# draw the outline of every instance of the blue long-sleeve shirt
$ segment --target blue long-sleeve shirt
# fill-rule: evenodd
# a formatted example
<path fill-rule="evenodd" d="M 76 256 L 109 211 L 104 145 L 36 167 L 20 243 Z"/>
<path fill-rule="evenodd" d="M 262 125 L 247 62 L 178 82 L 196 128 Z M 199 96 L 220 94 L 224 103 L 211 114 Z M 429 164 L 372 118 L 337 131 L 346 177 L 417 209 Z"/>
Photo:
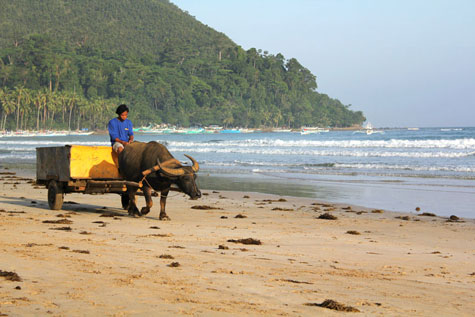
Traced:
<path fill-rule="evenodd" d="M 131 121 L 127 119 L 121 122 L 118 118 L 114 118 L 109 121 L 108 125 L 108 129 L 110 137 L 111 145 L 115 144 L 115 139 L 118 138 L 123 141 L 127 142 L 129 141 L 129 137 L 133 135 L 133 126 Z"/>

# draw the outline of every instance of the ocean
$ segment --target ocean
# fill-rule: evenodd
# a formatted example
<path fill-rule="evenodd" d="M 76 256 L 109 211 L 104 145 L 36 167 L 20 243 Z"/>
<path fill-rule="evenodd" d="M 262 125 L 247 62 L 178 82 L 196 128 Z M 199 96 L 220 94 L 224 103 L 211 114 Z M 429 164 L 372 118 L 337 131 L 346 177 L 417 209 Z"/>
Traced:
<path fill-rule="evenodd" d="M 475 218 L 475 128 L 457 128 L 386 129 L 381 133 L 368 134 L 351 131 L 335 131 L 304 135 L 286 132 L 278 133 L 186 134 L 136 134 L 135 139 L 142 142 L 157 141 L 165 144 L 176 158 L 187 161 L 183 154 L 191 155 L 200 163 L 199 186 L 204 189 L 249 191 L 301 197 L 310 197 L 321 200 L 358 205 L 395 211 L 414 212 L 417 206 L 424 212 L 429 212 L 444 216 L 456 215 L 462 217 Z M 35 170 L 36 147 L 57 146 L 68 144 L 91 145 L 110 145 L 107 135 L 82 136 L 0 137 L 0 165 Z"/>

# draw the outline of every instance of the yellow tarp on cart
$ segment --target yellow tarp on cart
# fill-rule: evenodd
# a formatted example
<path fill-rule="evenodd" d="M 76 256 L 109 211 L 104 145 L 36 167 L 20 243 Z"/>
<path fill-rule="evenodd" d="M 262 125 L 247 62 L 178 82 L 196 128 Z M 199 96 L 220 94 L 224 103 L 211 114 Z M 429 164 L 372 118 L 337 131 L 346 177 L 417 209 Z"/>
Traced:
<path fill-rule="evenodd" d="M 60 147 L 51 147 L 37 148 L 37 180 L 48 180 L 53 179 L 61 181 L 68 181 L 72 179 L 121 179 L 118 169 L 118 160 L 117 155 L 110 146 L 91 146 L 68 145 Z"/>
<path fill-rule="evenodd" d="M 70 163 L 70 177 L 75 179 L 84 178 L 98 179 L 107 178 L 120 178 L 118 167 L 118 161 L 117 154 L 112 149 L 112 147 L 106 146 L 84 146 L 72 145 L 70 153 L 71 154 Z"/>

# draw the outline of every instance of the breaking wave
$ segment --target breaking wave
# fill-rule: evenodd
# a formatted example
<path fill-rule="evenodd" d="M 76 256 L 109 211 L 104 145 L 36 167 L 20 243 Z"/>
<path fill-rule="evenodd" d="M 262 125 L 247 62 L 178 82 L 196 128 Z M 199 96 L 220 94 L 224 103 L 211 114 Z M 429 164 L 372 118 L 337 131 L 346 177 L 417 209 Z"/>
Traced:
<path fill-rule="evenodd" d="M 280 147 L 289 148 L 299 147 L 336 148 L 416 148 L 427 149 L 431 148 L 438 149 L 459 149 L 457 150 L 471 149 L 475 150 L 475 138 L 451 139 L 425 140 L 405 140 L 401 139 L 381 140 L 292 140 L 270 139 L 253 139 L 221 141 L 214 140 L 205 142 L 195 142 L 169 141 L 169 146 L 182 147 L 209 147 L 211 143 L 216 147 Z"/>
<path fill-rule="evenodd" d="M 419 158 L 457 158 L 473 156 L 475 155 L 475 151 L 465 152 L 447 152 L 439 151 L 427 152 L 429 151 L 421 152 L 386 151 L 365 151 L 343 150 L 322 150 L 302 149 L 262 148 L 228 147 L 224 148 L 210 147 L 193 148 L 177 147 L 172 146 L 168 149 L 171 151 L 183 152 L 190 151 L 197 153 L 226 153 L 247 154 L 270 155 L 285 155 L 328 156 L 364 157 L 396 157 Z"/>

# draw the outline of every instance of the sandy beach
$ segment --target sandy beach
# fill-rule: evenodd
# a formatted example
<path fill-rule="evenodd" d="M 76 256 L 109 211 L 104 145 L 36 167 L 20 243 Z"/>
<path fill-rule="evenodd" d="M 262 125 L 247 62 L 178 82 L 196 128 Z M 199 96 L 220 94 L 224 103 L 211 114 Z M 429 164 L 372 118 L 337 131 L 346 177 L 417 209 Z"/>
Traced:
<path fill-rule="evenodd" d="M 0 316 L 25 316 L 42 315 L 65 316 L 90 315 L 124 316 L 143 315 L 189 315 L 206 316 L 265 315 L 317 316 L 358 315 L 404 316 L 472 316 L 475 309 L 475 219 L 462 219 L 450 221 L 446 218 L 416 213 L 406 214 L 317 201 L 312 199 L 238 192 L 204 190 L 202 199 L 192 201 L 180 193 L 171 193 L 168 199 L 167 212 L 172 221 L 158 221 L 159 200 L 156 196 L 151 213 L 144 218 L 131 218 L 121 209 L 119 195 L 97 195 L 67 194 L 62 211 L 50 210 L 47 203 L 47 190 L 34 184 L 34 179 L 11 170 L 0 170 Z M 319 306 L 327 300 L 332 300 L 342 305 L 328 305 L 347 312 Z M 139 208 L 144 205 L 143 197 L 138 197 Z"/>

